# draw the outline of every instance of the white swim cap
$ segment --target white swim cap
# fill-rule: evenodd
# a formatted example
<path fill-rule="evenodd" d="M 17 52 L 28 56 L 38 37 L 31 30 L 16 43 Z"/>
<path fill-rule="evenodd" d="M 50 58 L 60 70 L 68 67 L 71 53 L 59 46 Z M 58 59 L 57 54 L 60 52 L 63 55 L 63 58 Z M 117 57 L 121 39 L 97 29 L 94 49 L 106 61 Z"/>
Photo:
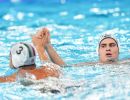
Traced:
<path fill-rule="evenodd" d="M 98 50 L 99 50 L 101 42 L 105 39 L 109 38 L 113 39 L 116 43 L 118 48 L 119 48 L 119 43 L 117 39 L 111 34 L 105 34 L 101 36 L 99 41 L 98 44 L 96 51 L 98 55 L 99 54 Z"/>
<path fill-rule="evenodd" d="M 119 47 L 118 44 L 118 42 L 116 38 L 110 34 L 104 34 L 101 38 L 99 42 L 99 47 L 100 45 L 100 44 L 104 39 L 109 38 L 113 39 L 116 43 L 117 45 L 117 47 Z"/>
<path fill-rule="evenodd" d="M 16 44 L 12 46 L 11 50 L 10 54 L 11 53 L 12 58 L 10 59 L 12 59 L 12 63 L 15 68 L 18 68 L 25 65 L 30 65 L 35 64 L 35 57 L 36 59 L 35 55 L 35 51 L 33 47 L 29 44 L 25 43 L 16 43 Z"/>

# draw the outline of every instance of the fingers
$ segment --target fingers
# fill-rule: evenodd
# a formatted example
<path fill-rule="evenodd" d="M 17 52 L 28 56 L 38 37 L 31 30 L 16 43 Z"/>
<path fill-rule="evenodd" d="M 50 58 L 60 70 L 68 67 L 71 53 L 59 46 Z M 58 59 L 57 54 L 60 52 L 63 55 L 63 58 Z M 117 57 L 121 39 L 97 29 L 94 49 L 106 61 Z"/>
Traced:
<path fill-rule="evenodd" d="M 42 38 L 43 36 L 43 31 L 42 30 L 38 30 L 38 32 L 34 35 L 38 38 Z"/>
<path fill-rule="evenodd" d="M 46 46 L 46 44 L 50 43 L 50 37 L 49 30 L 47 28 L 43 28 L 39 30 L 36 34 L 31 36 L 32 37 L 32 41 L 34 45 L 39 45 Z"/>
<path fill-rule="evenodd" d="M 42 31 L 45 33 L 49 33 L 49 30 L 46 28 L 42 28 Z"/>
<path fill-rule="evenodd" d="M 36 33 L 36 37 L 41 38 L 42 38 L 48 34 L 49 34 L 49 30 L 47 28 L 43 28 L 41 29 Z"/>
<path fill-rule="evenodd" d="M 46 44 L 47 42 L 48 44 L 48 38 L 50 34 L 49 33 L 48 29 L 47 28 L 43 28 L 43 33 L 42 42 Z"/>

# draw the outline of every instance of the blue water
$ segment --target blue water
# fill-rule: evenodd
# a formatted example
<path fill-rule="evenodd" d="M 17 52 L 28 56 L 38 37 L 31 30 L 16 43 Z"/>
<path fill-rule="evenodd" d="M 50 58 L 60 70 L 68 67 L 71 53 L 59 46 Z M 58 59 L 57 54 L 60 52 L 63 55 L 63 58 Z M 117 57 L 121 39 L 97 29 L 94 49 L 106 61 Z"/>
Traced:
<path fill-rule="evenodd" d="M 119 60 L 130 58 L 130 5 L 129 7 L 130 1 L 128 0 L 120 1 L 122 0 L 87 0 L 45 0 L 0 0 L 0 75 L 9 75 L 16 71 L 9 68 L 9 54 L 11 45 L 17 42 L 21 42 L 22 41 L 31 43 L 30 35 L 35 34 L 38 29 L 42 27 L 48 27 L 51 32 L 51 41 L 58 53 L 64 60 L 69 65 L 82 62 L 93 62 L 98 61 L 98 55 L 96 51 L 97 44 L 100 37 L 104 32 L 109 31 L 118 39 L 120 46 L 120 53 Z M 65 93 L 54 94 L 48 93 L 42 93 L 36 90 L 31 87 L 26 87 L 22 85 L 18 82 L 12 83 L 0 83 L 0 98 L 3 100 L 17 99 L 20 100 L 37 99 L 41 100 L 54 99 L 59 100 L 63 99 L 96 100 L 130 100 L 130 72 L 130 68 L 129 63 L 124 65 L 105 65 L 85 66 L 81 66 L 77 68 L 71 67 L 62 68 L 63 78 L 68 78 L 75 81 L 79 81 L 84 80 L 85 82 L 84 86 L 72 88 L 68 89 Z M 37 58 L 37 65 L 40 65 L 40 62 Z"/>

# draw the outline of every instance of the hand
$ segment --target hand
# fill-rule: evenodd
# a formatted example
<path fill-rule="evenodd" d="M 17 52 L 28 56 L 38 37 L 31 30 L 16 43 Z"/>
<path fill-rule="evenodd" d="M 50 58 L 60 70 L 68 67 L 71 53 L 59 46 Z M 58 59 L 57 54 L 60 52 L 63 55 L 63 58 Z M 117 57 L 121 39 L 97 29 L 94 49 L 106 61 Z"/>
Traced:
<path fill-rule="evenodd" d="M 33 42 L 34 46 L 38 47 L 37 46 L 43 47 L 43 45 L 44 45 L 42 41 L 44 40 L 41 38 L 36 37 L 36 35 L 33 35 L 32 38 L 32 44 Z"/>
<path fill-rule="evenodd" d="M 36 34 L 37 35 L 32 36 L 32 41 L 35 46 L 41 46 L 46 47 L 46 45 L 50 43 L 50 37 L 49 30 L 47 28 L 43 28 L 39 30 Z"/>
<path fill-rule="evenodd" d="M 45 43 L 44 47 L 48 44 L 50 43 L 50 34 L 48 29 L 47 28 L 43 28 L 39 30 L 36 34 L 36 36 L 39 38 L 43 38 L 47 40 L 45 42 L 44 45 Z M 45 37 L 46 35 L 46 39 Z"/>

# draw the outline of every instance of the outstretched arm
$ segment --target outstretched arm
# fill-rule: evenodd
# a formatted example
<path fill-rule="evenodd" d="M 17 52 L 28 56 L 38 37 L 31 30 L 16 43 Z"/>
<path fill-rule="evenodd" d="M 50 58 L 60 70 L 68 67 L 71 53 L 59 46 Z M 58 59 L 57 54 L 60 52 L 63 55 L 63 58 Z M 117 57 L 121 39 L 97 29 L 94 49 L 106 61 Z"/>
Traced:
<path fill-rule="evenodd" d="M 0 83 L 7 82 L 14 82 L 16 79 L 16 73 L 15 73 L 10 76 L 0 77 Z"/>
<path fill-rule="evenodd" d="M 81 62 L 83 63 L 73 64 L 71 66 L 75 67 L 88 66 L 94 66 L 96 64 L 100 64 L 97 62 Z"/>
<path fill-rule="evenodd" d="M 65 65 L 64 61 L 62 60 L 55 50 L 51 44 L 47 44 L 46 46 L 46 50 L 49 56 L 54 63 L 60 65 L 60 66 Z"/>
<path fill-rule="evenodd" d="M 53 63 L 60 65 L 60 66 L 66 64 L 64 62 L 57 53 L 53 47 L 50 42 L 50 37 L 49 30 L 46 28 L 42 28 L 42 29 L 38 31 L 32 40 L 33 40 L 33 43 L 37 45 L 36 48 L 40 53 L 39 52 L 39 56 L 42 56 L 42 52 L 43 54 L 44 50 L 43 51 L 44 47 L 47 52 L 49 56 Z M 36 44 L 37 39 L 41 39 L 40 43 L 37 42 Z M 40 44 L 42 45 L 39 45 Z"/>

